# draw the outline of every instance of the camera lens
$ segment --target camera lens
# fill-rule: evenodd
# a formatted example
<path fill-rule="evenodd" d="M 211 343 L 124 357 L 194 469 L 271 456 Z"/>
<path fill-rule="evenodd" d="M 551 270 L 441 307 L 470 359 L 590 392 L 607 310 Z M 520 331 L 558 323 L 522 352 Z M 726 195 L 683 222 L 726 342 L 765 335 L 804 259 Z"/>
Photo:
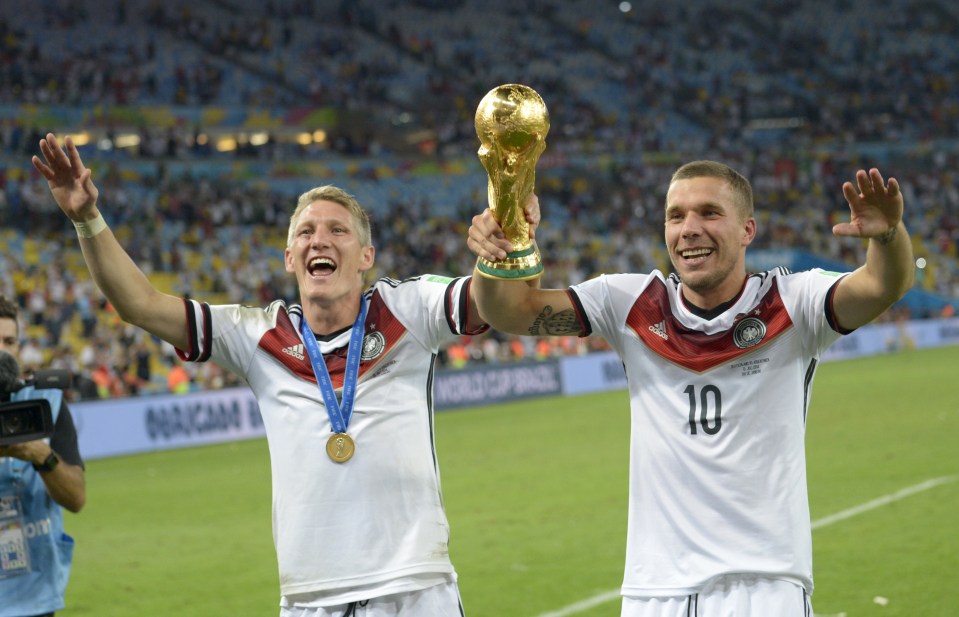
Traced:
<path fill-rule="evenodd" d="M 6 445 L 12 443 L 20 443 L 26 440 L 35 439 L 52 435 L 53 422 L 49 402 L 45 400 L 28 400 L 0 404 L 0 445 Z"/>
<path fill-rule="evenodd" d="M 7 436 L 14 436 L 29 432 L 30 428 L 29 418 L 22 412 L 17 411 L 12 413 L 7 413 L 0 415 L 0 435 Z"/>

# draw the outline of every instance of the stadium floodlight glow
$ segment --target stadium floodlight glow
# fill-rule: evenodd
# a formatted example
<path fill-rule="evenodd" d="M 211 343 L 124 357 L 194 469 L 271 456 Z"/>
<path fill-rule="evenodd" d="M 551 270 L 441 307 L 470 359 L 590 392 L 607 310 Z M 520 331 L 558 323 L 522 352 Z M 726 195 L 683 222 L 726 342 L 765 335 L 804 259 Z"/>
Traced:
<path fill-rule="evenodd" d="M 266 132 L 258 132 L 252 133 L 249 137 L 249 143 L 253 146 L 261 146 L 267 144 L 269 141 L 269 134 Z"/>
<path fill-rule="evenodd" d="M 105 137 L 98 140 L 97 145 L 97 149 L 104 151 L 111 151 L 114 146 L 113 142 L 109 137 Z"/>
<path fill-rule="evenodd" d="M 69 135 L 71 138 L 74 144 L 78 147 L 84 146 L 89 144 L 91 140 L 91 134 L 84 132 Z"/>
<path fill-rule="evenodd" d="M 128 133 L 124 134 L 121 134 L 115 137 L 114 143 L 117 148 L 130 148 L 139 146 L 141 141 L 139 135 L 135 133 Z"/>
<path fill-rule="evenodd" d="M 305 132 L 299 133 L 296 137 L 296 141 L 298 145 L 306 146 L 310 145 L 313 141 L 313 137 L 310 133 Z"/>
<path fill-rule="evenodd" d="M 226 152 L 235 151 L 237 148 L 237 140 L 232 137 L 226 137 L 218 139 L 216 145 L 216 149 L 220 152 Z"/>
<path fill-rule="evenodd" d="M 924 257 L 920 257 L 916 260 L 915 264 L 918 269 L 923 269 L 926 267 L 927 263 L 926 259 Z"/>
<path fill-rule="evenodd" d="M 631 11 L 632 7 L 631 3 L 627 1 L 624 1 L 619 3 L 619 7 L 618 7 L 621 12 L 625 14 Z"/>
<path fill-rule="evenodd" d="M 141 140 L 139 135 L 135 133 L 118 134 L 114 139 L 114 143 L 117 148 L 125 148 L 136 147 L 140 145 Z"/>
<path fill-rule="evenodd" d="M 327 140 L 327 134 L 325 130 L 319 129 L 313 132 L 312 138 L 315 143 L 325 143 Z"/>

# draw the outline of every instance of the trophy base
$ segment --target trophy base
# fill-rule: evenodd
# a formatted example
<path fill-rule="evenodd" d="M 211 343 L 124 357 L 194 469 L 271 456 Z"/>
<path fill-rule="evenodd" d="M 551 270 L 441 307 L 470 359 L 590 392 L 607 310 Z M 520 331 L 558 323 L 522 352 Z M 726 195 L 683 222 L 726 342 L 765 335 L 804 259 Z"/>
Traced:
<path fill-rule="evenodd" d="M 541 275 L 544 269 L 540 255 L 536 246 L 532 245 L 525 249 L 508 253 L 506 258 L 501 261 L 493 262 L 480 258 L 477 263 L 477 270 L 483 275 L 489 278 L 507 280 L 526 280 L 535 278 Z"/>

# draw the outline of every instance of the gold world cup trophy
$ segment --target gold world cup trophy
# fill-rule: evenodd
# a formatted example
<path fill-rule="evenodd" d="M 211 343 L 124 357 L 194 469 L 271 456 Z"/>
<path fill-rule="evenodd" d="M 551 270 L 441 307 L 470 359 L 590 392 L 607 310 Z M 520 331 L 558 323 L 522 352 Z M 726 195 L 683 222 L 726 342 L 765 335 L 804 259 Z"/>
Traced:
<path fill-rule="evenodd" d="M 544 102 L 536 91 L 524 85 L 507 84 L 498 86 L 485 95 L 479 104 L 475 116 L 475 128 L 481 144 L 477 154 L 488 175 L 488 202 L 493 214 L 513 248 L 504 260 L 494 262 L 479 258 L 478 271 L 489 278 L 520 280 L 535 278 L 544 271 L 538 247 L 529 237 L 529 224 L 525 217 L 524 206 L 534 189 L 536 164 L 546 145 L 545 139 L 550 127 L 549 115 Z"/>

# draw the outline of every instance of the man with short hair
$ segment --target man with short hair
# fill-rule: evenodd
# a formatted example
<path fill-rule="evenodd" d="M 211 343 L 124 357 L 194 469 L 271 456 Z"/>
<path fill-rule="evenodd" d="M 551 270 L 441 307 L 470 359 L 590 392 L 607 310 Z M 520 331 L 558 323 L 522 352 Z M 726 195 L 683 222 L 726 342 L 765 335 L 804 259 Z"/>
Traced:
<path fill-rule="evenodd" d="M 427 274 L 400 282 L 383 278 L 366 289 L 363 276 L 373 267 L 374 253 L 367 214 L 350 194 L 333 186 L 318 187 L 301 195 L 290 220 L 283 266 L 298 282 L 300 303 L 288 306 L 279 299 L 264 309 L 238 305 L 214 305 L 159 293 L 132 261 L 104 222 L 97 206 L 98 192 L 69 137 L 64 150 L 52 133 L 39 143 L 44 160 L 33 156 L 33 164 L 46 179 L 57 202 L 76 227 L 84 257 L 96 283 L 123 319 L 174 345 L 183 361 L 214 361 L 245 379 L 257 398 L 268 438 L 273 482 L 273 530 L 279 568 L 282 617 L 463 617 L 455 573 L 448 554 L 449 527 L 444 511 L 433 431 L 432 383 L 439 346 L 462 335 L 486 331 L 472 296 L 470 277 L 451 279 Z"/>
<path fill-rule="evenodd" d="M 851 211 L 851 221 L 834 226 L 833 234 L 870 239 L 865 264 L 848 275 L 816 270 L 794 274 L 783 268 L 752 274 L 746 271 L 746 250 L 756 234 L 751 184 L 735 170 L 714 161 L 696 161 L 680 167 L 672 176 L 665 202 L 665 243 L 676 274 L 609 274 L 560 290 L 541 289 L 534 283 L 475 277 L 474 288 L 482 317 L 496 329 L 522 335 L 602 335 L 624 362 L 630 396 L 632 426 L 627 550 L 622 617 L 687 617 L 693 615 L 810 617 L 813 585 L 811 535 L 805 472 L 804 434 L 813 378 L 825 349 L 843 335 L 873 320 L 905 294 L 914 281 L 911 241 L 902 222 L 903 197 L 894 178 L 886 184 L 878 170 L 861 171 L 841 188 Z M 512 248 L 489 210 L 473 218 L 467 244 L 480 259 L 502 260 Z"/>
<path fill-rule="evenodd" d="M 53 434 L 50 438 L 0 446 L 0 553 L 4 554 L 0 566 L 0 617 L 47 617 L 64 608 L 64 595 L 71 567 L 74 541 L 64 531 L 61 507 L 77 514 L 83 507 L 86 499 L 84 469 L 77 442 L 77 434 L 69 408 L 62 401 L 52 410 L 55 418 Z M 17 305 L 0 296 L 0 352 L 17 358 L 20 351 L 20 336 Z M 8 402 L 12 394 L 0 392 L 3 402 Z"/>

